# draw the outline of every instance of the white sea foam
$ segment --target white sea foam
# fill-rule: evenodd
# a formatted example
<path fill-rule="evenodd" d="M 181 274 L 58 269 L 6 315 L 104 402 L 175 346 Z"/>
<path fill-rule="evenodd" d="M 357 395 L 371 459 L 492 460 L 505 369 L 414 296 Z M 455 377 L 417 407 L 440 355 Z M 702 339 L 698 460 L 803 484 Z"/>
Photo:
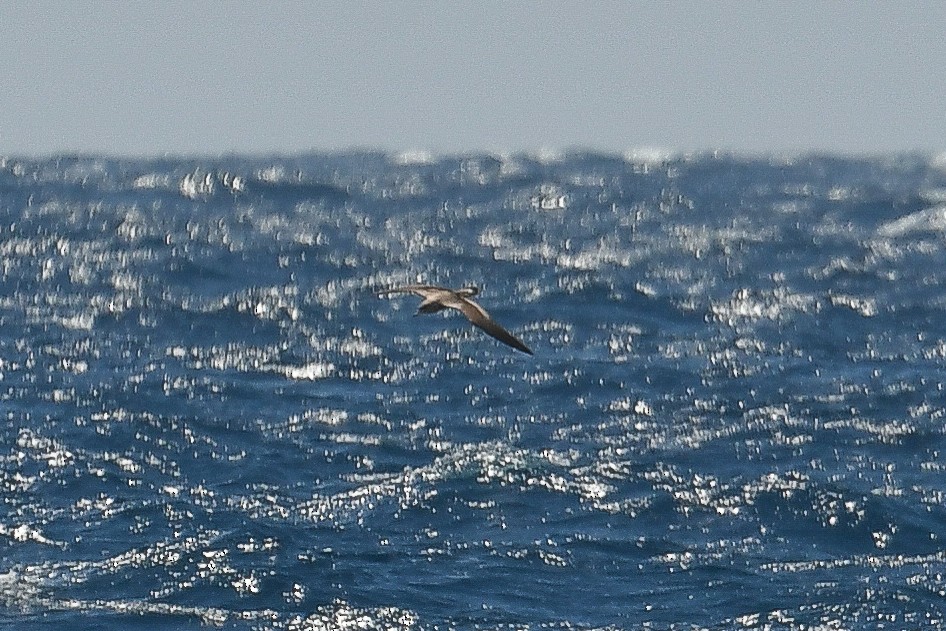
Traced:
<path fill-rule="evenodd" d="M 878 234 L 883 237 L 901 237 L 913 234 L 927 232 L 935 232 L 939 233 L 946 232 L 946 205 L 941 205 L 916 212 L 896 220 L 883 224 L 878 230 Z"/>

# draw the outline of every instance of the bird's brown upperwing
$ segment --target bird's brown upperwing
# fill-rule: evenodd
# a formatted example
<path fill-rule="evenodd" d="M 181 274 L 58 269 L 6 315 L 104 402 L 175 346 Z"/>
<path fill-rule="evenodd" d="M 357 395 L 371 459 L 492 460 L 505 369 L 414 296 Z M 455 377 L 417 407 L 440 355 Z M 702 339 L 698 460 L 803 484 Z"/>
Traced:
<path fill-rule="evenodd" d="M 533 353 L 523 342 L 496 322 L 485 310 L 472 300 L 459 297 L 444 303 L 446 306 L 457 309 L 463 313 L 468 319 L 473 324 L 498 340 L 522 352 L 532 355 Z"/>

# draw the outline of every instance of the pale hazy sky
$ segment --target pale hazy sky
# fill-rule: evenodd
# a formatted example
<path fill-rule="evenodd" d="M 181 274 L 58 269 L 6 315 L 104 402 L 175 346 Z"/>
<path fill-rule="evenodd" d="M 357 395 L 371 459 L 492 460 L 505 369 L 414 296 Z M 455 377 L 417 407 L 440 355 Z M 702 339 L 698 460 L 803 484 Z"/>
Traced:
<path fill-rule="evenodd" d="M 579 148 L 619 152 L 642 148 L 677 150 L 721 149 L 755 153 L 817 150 L 839 152 L 946 151 L 946 2 L 807 2 L 706 2 L 514 1 L 240 2 L 0 0 L 0 155 L 87 152 L 132 155 L 251 153 L 287 153 L 352 147 L 441 152 L 506 151 Z"/>

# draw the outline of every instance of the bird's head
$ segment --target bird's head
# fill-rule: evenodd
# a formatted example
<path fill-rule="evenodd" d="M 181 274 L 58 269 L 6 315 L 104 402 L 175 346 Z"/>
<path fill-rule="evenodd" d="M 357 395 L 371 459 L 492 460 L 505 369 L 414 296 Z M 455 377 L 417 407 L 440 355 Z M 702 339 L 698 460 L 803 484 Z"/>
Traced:
<path fill-rule="evenodd" d="M 479 292 L 478 287 L 474 286 L 470 286 L 459 289 L 456 293 L 464 297 L 469 297 L 476 296 Z"/>

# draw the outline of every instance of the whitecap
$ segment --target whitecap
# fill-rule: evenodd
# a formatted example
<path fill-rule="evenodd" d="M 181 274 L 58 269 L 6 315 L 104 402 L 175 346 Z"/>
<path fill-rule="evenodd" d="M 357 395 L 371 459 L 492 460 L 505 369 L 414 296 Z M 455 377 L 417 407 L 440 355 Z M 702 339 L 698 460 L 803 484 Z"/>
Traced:
<path fill-rule="evenodd" d="M 391 157 L 392 162 L 398 166 L 421 165 L 426 165 L 433 164 L 436 160 L 435 156 L 432 152 L 425 150 L 406 150 L 396 154 Z"/>
<path fill-rule="evenodd" d="M 838 306 L 846 307 L 865 317 L 874 317 L 878 312 L 876 301 L 872 298 L 864 298 L 842 294 L 834 294 L 829 297 L 833 305 Z"/>
<path fill-rule="evenodd" d="M 286 173 L 284 167 L 277 165 L 274 165 L 258 171 L 257 170 L 256 177 L 261 181 L 272 184 L 278 183 L 286 180 Z"/>
<path fill-rule="evenodd" d="M 79 313 L 72 316 L 55 318 L 64 327 L 73 330 L 91 331 L 94 327 L 95 317 L 92 313 Z"/>
<path fill-rule="evenodd" d="M 212 174 L 198 170 L 184 176 L 179 184 L 179 193 L 186 198 L 194 200 L 201 199 L 211 196 L 215 192 L 216 183 Z"/>
<path fill-rule="evenodd" d="M 323 379 L 328 377 L 335 373 L 336 368 L 334 364 L 327 362 L 312 362 L 300 366 L 290 365 L 277 365 L 267 367 L 273 371 L 285 375 L 288 379 L 304 381 L 313 381 Z"/>
<path fill-rule="evenodd" d="M 635 165 L 640 165 L 646 168 L 657 166 L 670 161 L 676 158 L 674 152 L 666 149 L 651 147 L 642 147 L 626 151 L 623 155 L 625 162 Z"/>
<path fill-rule="evenodd" d="M 171 178 L 169 174 L 151 173 L 139 176 L 132 182 L 132 188 L 140 190 L 150 190 L 162 188 L 170 188 L 171 184 Z"/>
<path fill-rule="evenodd" d="M 883 224 L 878 230 L 878 234 L 883 237 L 900 237 L 915 233 L 930 232 L 946 232 L 946 203 L 916 212 L 896 220 Z"/>

